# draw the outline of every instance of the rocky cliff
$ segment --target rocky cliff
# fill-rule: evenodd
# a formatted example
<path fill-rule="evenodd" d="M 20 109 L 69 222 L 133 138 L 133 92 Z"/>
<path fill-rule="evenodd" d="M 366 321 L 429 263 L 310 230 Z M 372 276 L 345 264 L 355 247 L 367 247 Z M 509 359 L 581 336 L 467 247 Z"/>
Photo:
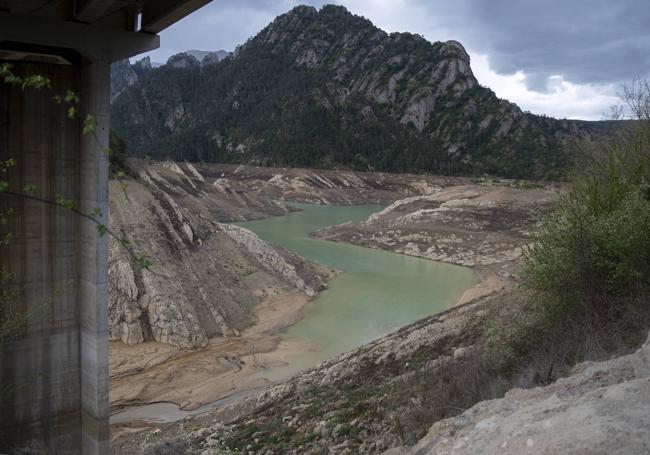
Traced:
<path fill-rule="evenodd" d="M 479 84 L 471 71 L 470 58 L 461 44 L 454 41 L 432 43 L 411 33 L 387 33 L 339 6 L 328 5 L 319 10 L 302 5 L 279 17 L 225 60 L 202 65 L 192 54 L 179 55 L 130 86 L 113 101 L 111 122 L 136 153 L 185 160 L 316 167 L 346 166 L 361 170 L 396 171 L 431 171 L 441 173 L 494 173 L 508 176 L 543 177 L 562 175 L 566 164 L 565 141 L 590 129 L 588 124 L 557 120 L 522 112 L 516 105 L 497 98 L 493 92 Z"/>
<path fill-rule="evenodd" d="M 269 290 L 297 290 L 309 296 L 315 295 L 324 285 L 323 277 L 330 273 L 277 246 L 268 244 L 246 230 L 224 222 L 249 220 L 287 213 L 290 208 L 277 200 L 330 204 L 391 203 L 401 197 L 429 194 L 454 185 L 468 183 L 468 179 L 425 175 L 391 174 L 345 171 L 264 168 L 234 165 L 134 161 L 132 165 L 138 178 L 128 180 L 126 189 L 117 180 L 110 183 L 110 227 L 125 236 L 135 248 L 148 254 L 153 263 L 151 270 L 142 270 L 116 241 L 110 241 L 109 288 L 110 295 L 109 332 L 111 339 L 133 344 L 154 340 L 187 349 L 204 346 L 210 337 L 237 334 L 251 323 L 253 307 L 269 296 Z"/>
<path fill-rule="evenodd" d="M 279 247 L 263 241 L 247 230 L 220 222 L 250 219 L 287 213 L 287 207 L 262 197 L 239 193 L 207 181 L 193 165 L 168 162 L 140 167 L 138 179 L 128 180 L 126 189 L 121 182 L 112 181 L 110 185 L 110 228 L 125 237 L 134 248 L 147 254 L 153 263 L 148 270 L 142 270 L 121 245 L 111 238 L 109 261 L 109 338 L 131 344 L 153 340 L 187 349 L 205 346 L 210 337 L 235 335 L 253 321 L 252 309 L 272 292 L 285 292 L 296 289 L 312 296 L 325 286 L 324 278 L 329 272 Z"/>
<path fill-rule="evenodd" d="M 111 102 L 129 87 L 135 84 L 150 71 L 154 69 L 154 67 L 149 57 L 146 57 L 132 64 L 126 59 L 115 63 L 111 65 L 111 79 L 110 96 Z"/>

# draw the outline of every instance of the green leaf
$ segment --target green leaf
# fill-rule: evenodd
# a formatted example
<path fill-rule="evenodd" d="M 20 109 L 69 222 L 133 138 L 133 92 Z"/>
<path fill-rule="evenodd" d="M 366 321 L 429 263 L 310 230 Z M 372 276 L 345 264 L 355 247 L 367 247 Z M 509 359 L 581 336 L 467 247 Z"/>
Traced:
<path fill-rule="evenodd" d="M 106 232 L 106 226 L 102 224 L 97 224 L 96 229 L 97 227 L 97 231 L 101 238 L 102 235 L 103 237 Z"/>
<path fill-rule="evenodd" d="M 137 256 L 137 260 L 140 267 L 145 270 L 149 269 L 149 268 L 152 264 L 152 262 L 143 254 Z"/>
<path fill-rule="evenodd" d="M 56 204 L 63 208 L 70 209 L 68 210 L 72 210 L 76 209 L 74 201 L 72 199 L 68 199 L 59 194 L 55 194 L 55 200 Z"/>
<path fill-rule="evenodd" d="M 23 189 L 23 192 L 28 195 L 33 196 L 35 195 L 37 191 L 37 187 L 35 185 L 31 184 L 28 184 L 30 185 L 26 185 Z"/>
<path fill-rule="evenodd" d="M 12 74 L 11 71 L 13 67 L 13 65 L 9 63 L 3 63 L 1 64 L 0 65 L 0 77 L 5 77 Z"/>
<path fill-rule="evenodd" d="M 16 163 L 14 159 L 9 159 L 5 161 L 4 162 L 0 161 L 0 169 L 3 173 L 7 173 L 8 169 L 16 165 L 14 164 Z"/>
<path fill-rule="evenodd" d="M 28 76 L 22 79 L 21 87 L 23 90 L 27 88 L 36 88 L 34 89 L 51 88 L 51 83 L 50 79 L 41 75 L 34 75 L 32 76 Z"/>
<path fill-rule="evenodd" d="M 66 92 L 65 96 L 64 98 L 66 102 L 70 103 L 75 102 L 73 103 L 78 103 L 79 101 L 79 99 L 77 95 L 72 90 L 68 89 Z"/>
<path fill-rule="evenodd" d="M 9 184 L 7 181 L 1 180 L 0 181 L 0 192 L 4 192 L 8 190 L 9 186 Z"/>
<path fill-rule="evenodd" d="M 91 115 L 87 115 L 84 121 L 82 133 L 85 135 L 95 132 L 96 122 L 95 118 Z"/>

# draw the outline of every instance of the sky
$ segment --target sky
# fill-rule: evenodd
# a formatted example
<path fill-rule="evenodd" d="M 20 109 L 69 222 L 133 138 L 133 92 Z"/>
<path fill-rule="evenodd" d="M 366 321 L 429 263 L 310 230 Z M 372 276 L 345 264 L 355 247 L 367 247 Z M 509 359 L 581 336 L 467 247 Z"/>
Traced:
<path fill-rule="evenodd" d="M 215 0 L 203 8 L 161 33 L 161 48 L 148 54 L 153 61 L 164 62 L 170 55 L 190 49 L 209 50 L 232 50 L 265 27 L 278 15 L 286 12 L 298 4 L 307 4 L 319 7 L 327 3 L 341 4 L 354 14 L 362 15 L 387 32 L 408 32 L 420 34 L 430 41 L 457 40 L 464 45 L 471 57 L 471 67 L 480 84 L 489 87 L 500 97 L 516 103 L 524 110 L 553 117 L 592 120 L 603 119 L 612 105 L 619 104 L 617 93 L 635 77 L 650 78 L 650 0 L 328 0 Z"/>

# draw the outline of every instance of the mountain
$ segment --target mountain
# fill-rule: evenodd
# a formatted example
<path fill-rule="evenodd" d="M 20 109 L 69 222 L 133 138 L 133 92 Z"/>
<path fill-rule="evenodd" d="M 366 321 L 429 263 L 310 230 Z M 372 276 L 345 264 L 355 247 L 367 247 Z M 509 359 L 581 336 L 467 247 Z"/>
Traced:
<path fill-rule="evenodd" d="M 112 107 L 112 123 L 135 155 L 195 161 L 210 161 L 280 166 L 322 167 L 346 167 L 361 170 L 431 172 L 450 174 L 494 174 L 507 177 L 554 178 L 562 175 L 567 163 L 566 141 L 589 130 L 589 125 L 525 113 L 514 104 L 498 98 L 490 89 L 481 86 L 473 75 L 468 54 L 460 43 L 453 41 L 431 43 L 417 34 L 384 32 L 362 17 L 353 15 L 343 7 L 328 5 L 319 10 L 302 5 L 279 17 L 233 53 L 232 57 L 213 64 L 204 64 L 191 52 L 172 57 L 165 66 L 147 72 L 115 98 Z"/>

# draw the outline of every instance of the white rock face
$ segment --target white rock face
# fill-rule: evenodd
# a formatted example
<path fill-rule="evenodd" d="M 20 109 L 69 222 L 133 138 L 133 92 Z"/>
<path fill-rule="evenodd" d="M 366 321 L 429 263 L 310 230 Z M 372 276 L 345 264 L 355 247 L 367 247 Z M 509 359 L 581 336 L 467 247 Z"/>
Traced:
<path fill-rule="evenodd" d="M 133 271 L 128 261 L 121 260 L 112 262 L 109 267 L 109 286 L 114 291 L 109 294 L 109 337 L 114 340 L 120 340 L 125 343 L 131 345 L 144 342 L 144 336 L 143 329 L 140 318 L 142 314 L 138 303 L 139 293 L 135 280 Z"/>
<path fill-rule="evenodd" d="M 543 388 L 510 390 L 503 399 L 481 402 L 457 417 L 437 422 L 420 442 L 410 450 L 402 452 L 409 455 L 549 454 L 650 454 L 650 339 L 634 354 L 599 363 L 588 362 L 576 366 L 571 375 Z"/>
<path fill-rule="evenodd" d="M 272 270 L 278 274 L 286 281 L 309 296 L 314 296 L 317 290 L 308 285 L 298 274 L 294 265 L 290 263 L 275 249 L 267 242 L 263 241 L 252 232 L 239 226 L 224 224 L 218 225 L 222 231 L 250 253 L 264 266 Z M 323 287 L 325 283 L 321 282 L 319 287 Z"/>

